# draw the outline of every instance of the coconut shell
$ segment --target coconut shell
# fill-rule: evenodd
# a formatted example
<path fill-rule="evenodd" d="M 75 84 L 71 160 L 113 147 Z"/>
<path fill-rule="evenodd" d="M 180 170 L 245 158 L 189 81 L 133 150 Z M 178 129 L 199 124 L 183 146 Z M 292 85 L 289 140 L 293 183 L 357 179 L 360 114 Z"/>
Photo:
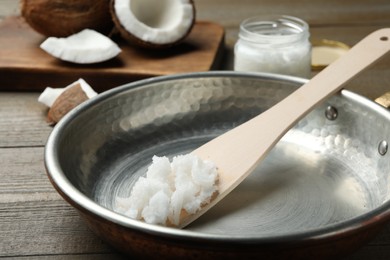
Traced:
<path fill-rule="evenodd" d="M 56 124 L 65 115 L 74 108 L 85 101 L 89 99 L 79 83 L 78 83 L 73 86 L 65 90 L 55 101 L 49 110 L 47 118 L 48 123 L 52 125 Z"/>
<path fill-rule="evenodd" d="M 87 28 L 98 31 L 104 34 L 108 34 L 114 26 L 111 17 L 109 10 L 109 4 L 110 0 L 21 0 L 21 14 L 29 25 L 36 31 L 46 36 L 62 37 L 66 37 Z"/>
<path fill-rule="evenodd" d="M 164 49 L 172 47 L 177 45 L 183 41 L 188 35 L 191 31 L 194 26 L 195 22 L 196 12 L 195 5 L 193 1 L 194 0 L 189 0 L 190 3 L 193 7 L 193 15 L 194 19 L 193 22 L 186 32 L 181 38 L 171 43 L 163 44 L 158 44 L 150 42 L 144 41 L 140 39 L 125 29 L 124 27 L 119 20 L 115 12 L 114 3 L 115 5 L 115 0 L 111 0 L 110 7 L 111 16 L 116 28 L 120 34 L 123 39 L 124 39 L 131 44 L 135 46 L 147 49 Z"/>

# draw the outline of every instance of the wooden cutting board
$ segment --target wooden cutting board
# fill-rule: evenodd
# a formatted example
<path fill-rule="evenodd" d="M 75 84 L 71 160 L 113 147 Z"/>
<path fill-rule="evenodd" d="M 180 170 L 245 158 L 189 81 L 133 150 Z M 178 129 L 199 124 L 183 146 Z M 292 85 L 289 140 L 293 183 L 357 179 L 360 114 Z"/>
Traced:
<path fill-rule="evenodd" d="M 96 91 L 101 91 L 133 81 L 155 76 L 212 70 L 217 68 L 223 54 L 224 40 L 224 29 L 219 25 L 211 22 L 201 21 L 197 22 L 190 34 L 182 44 L 167 50 L 154 51 L 138 49 L 129 45 L 119 38 L 115 39 L 122 51 L 116 58 L 99 64 L 87 65 L 81 65 L 65 62 L 53 57 L 38 47 L 46 38 L 32 30 L 21 17 L 8 17 L 0 23 L 0 89 L 15 91 L 19 90 L 32 91 L 41 91 L 48 86 L 55 87 L 64 87 L 80 78 L 85 79 Z"/>

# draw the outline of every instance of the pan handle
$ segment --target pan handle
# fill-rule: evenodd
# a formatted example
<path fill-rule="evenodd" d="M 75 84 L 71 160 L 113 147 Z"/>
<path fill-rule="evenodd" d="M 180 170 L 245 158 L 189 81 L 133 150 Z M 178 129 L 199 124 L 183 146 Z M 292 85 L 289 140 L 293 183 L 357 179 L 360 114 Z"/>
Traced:
<path fill-rule="evenodd" d="M 388 92 L 384 94 L 376 99 L 375 98 L 375 102 L 376 102 L 381 105 L 385 107 L 386 108 L 390 108 L 390 92 Z"/>

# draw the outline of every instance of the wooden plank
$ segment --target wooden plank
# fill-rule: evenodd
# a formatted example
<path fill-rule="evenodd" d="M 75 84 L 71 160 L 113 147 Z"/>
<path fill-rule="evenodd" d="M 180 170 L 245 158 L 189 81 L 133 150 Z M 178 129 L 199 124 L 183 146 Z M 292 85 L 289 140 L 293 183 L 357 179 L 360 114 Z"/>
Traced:
<path fill-rule="evenodd" d="M 218 21 L 225 26 L 237 26 L 242 20 L 252 16 L 262 16 L 270 14 L 284 14 L 299 17 L 307 21 L 313 26 L 321 26 L 325 25 L 332 26 L 337 26 L 341 24 L 355 26 L 371 24 L 372 25 L 389 24 L 390 20 L 389 11 L 390 13 L 390 2 L 386 0 L 374 0 L 370 1 L 364 0 L 349 1 L 329 0 L 325 1 L 299 0 L 292 1 L 286 0 L 275 1 L 273 0 L 243 0 L 239 1 L 231 0 L 196 0 L 196 6 L 198 11 L 197 14 L 199 19 L 209 19 L 213 21 Z"/>
<path fill-rule="evenodd" d="M 1 180 L 0 185 L 0 257 L 7 256 L 50 255 L 62 254 L 109 253 L 114 252 L 111 248 L 92 233 L 88 229 L 75 210 L 62 199 L 54 189 L 45 173 L 43 162 L 43 147 L 39 148 L 14 148 L 0 149 L 0 176 Z"/>
<path fill-rule="evenodd" d="M 0 21 L 6 17 L 12 15 L 18 15 L 20 12 L 19 7 L 20 1 L 16 0 L 0 0 Z"/>
<path fill-rule="evenodd" d="M 312 24 L 325 24 L 336 25 L 342 22 L 357 24 L 362 24 L 373 23 L 377 24 L 389 21 L 390 2 L 386 0 L 356 0 L 352 1 L 324 0 L 319 0 L 315 1 L 309 0 L 280 0 L 276 1 L 270 0 L 243 0 L 239 1 L 235 0 L 196 0 L 195 4 L 197 11 L 197 18 L 201 20 L 210 20 L 228 25 L 237 24 L 244 18 L 255 15 L 276 14 L 286 14 L 293 15 L 313 21 Z M 19 13 L 19 1 L 15 0 L 0 0 L 0 18 Z"/>
<path fill-rule="evenodd" d="M 347 257 L 343 260 L 367 260 L 371 259 L 380 260 L 388 260 L 390 256 L 390 252 L 388 244 L 387 246 L 367 246 L 363 248 L 362 248 L 355 253 L 350 256 Z"/>
<path fill-rule="evenodd" d="M 0 92 L 0 166 L 0 178 L 4 184 L 0 184 L 0 258 L 9 259 L 120 259 L 125 258 L 104 243 L 87 229 L 75 210 L 62 200 L 49 183 L 43 169 L 43 146 L 51 129 L 45 124 L 46 108 L 35 101 L 39 93 L 18 93 Z M 228 47 L 224 68 L 232 68 L 233 56 L 232 49 L 236 40 L 240 21 L 250 16 L 272 13 L 288 14 L 303 18 L 310 23 L 312 36 L 343 41 L 348 44 L 354 44 L 374 28 L 390 27 L 390 0 L 356 0 L 352 1 L 326 0 L 315 1 L 305 0 L 282 0 L 278 1 L 268 0 L 196 0 L 198 19 L 214 21 L 223 24 L 227 32 L 226 39 Z M 353 90 L 370 98 L 374 98 L 390 87 L 390 64 L 387 57 L 349 85 Z M 372 242 L 345 259 L 354 260 L 373 259 L 388 260 L 390 255 L 390 223 Z M 19 0 L 0 0 L 0 20 L 6 16 L 17 13 Z M 46 86 L 49 82 L 42 82 L 42 86 Z M 54 87 L 65 86 L 58 83 Z"/>
<path fill-rule="evenodd" d="M 168 49 L 151 51 L 133 47 L 118 37 L 114 39 L 122 50 L 118 56 L 108 61 L 96 64 L 76 64 L 65 62 L 51 56 L 38 47 L 45 37 L 32 30 L 21 17 L 9 17 L 0 24 L 0 69 L 1 89 L 10 88 L 5 90 L 44 90 L 44 84 L 57 85 L 63 85 L 67 82 L 75 81 L 79 78 L 83 78 L 95 86 L 95 90 L 105 90 L 129 82 L 149 77 L 189 72 L 206 71 L 218 68 L 224 41 L 224 30 L 219 24 L 208 22 L 197 22 L 189 35 L 182 44 Z"/>
<path fill-rule="evenodd" d="M 53 128 L 49 126 L 45 123 L 46 118 L 47 108 L 36 101 L 40 93 L 26 93 L 0 92 L 0 147 L 40 146 L 43 146 L 46 142 L 47 138 Z M 369 98 L 373 100 L 390 90 L 390 75 L 387 68 L 390 66 L 390 56 L 389 56 L 351 82 L 346 88 Z M 232 57 L 232 52 L 227 57 Z"/>
<path fill-rule="evenodd" d="M 46 255 L 28 256 L 28 260 L 50 260 L 54 259 L 61 260 L 123 260 L 130 259 L 124 255 L 108 253 L 95 254 L 91 253 L 86 253 L 88 254 L 62 254 L 50 255 Z M 1 258 L 7 260 L 16 259 L 13 257 L 9 257 L 11 258 L 5 257 L 7 258 Z"/>
<path fill-rule="evenodd" d="M 48 126 L 46 122 L 46 118 L 47 108 L 37 101 L 39 94 L 37 93 L 24 93 L 0 92 L 0 147 L 11 147 L 34 146 L 43 146 L 46 142 L 48 136 L 52 129 L 52 127 Z"/>
<path fill-rule="evenodd" d="M 49 254 L 66 254 L 89 253 L 103 253 L 112 252 L 109 246 L 103 242 L 90 231 L 88 229 L 74 209 L 69 207 L 62 199 L 57 201 L 44 201 L 9 203 L 1 203 L 0 218 L 0 238 L 2 242 L 0 245 L 0 256 L 12 256 L 16 255 L 20 256 Z"/>
<path fill-rule="evenodd" d="M 32 256 L 32 259 L 45 259 L 56 256 L 60 259 L 89 259 L 97 257 L 116 257 L 113 259 L 122 259 L 121 255 L 90 232 L 75 210 L 59 196 L 51 185 L 44 171 L 42 159 L 43 148 L 2 148 L 0 152 L 0 164 L 7 162 L 7 167 L 0 168 L 0 177 L 2 181 L 0 188 L 0 242 L 0 257 Z M 375 252 L 379 259 L 387 259 L 390 253 L 390 223 L 371 243 L 359 250 L 348 259 L 363 259 Z"/>
<path fill-rule="evenodd" d="M 1 167 L 0 171 L 1 175 L 0 190 L 0 203 L 16 203 L 22 201 L 31 202 L 49 200 L 47 201 L 60 200 L 60 196 L 52 196 L 56 193 L 48 181 L 43 164 L 43 147 L 38 148 L 14 148 L 0 149 L 0 166 L 8 165 L 8 168 Z M 23 196 L 27 193 L 32 196 Z"/>
<path fill-rule="evenodd" d="M 390 65 L 390 55 L 388 54 L 370 68 L 348 84 L 346 88 L 366 97 L 373 100 L 389 91 L 390 91 L 390 75 L 389 71 Z M 374 25 L 370 26 L 366 26 L 352 27 L 348 26 L 328 27 L 315 27 L 310 30 L 312 39 L 329 39 L 343 42 L 351 46 L 352 46 L 367 35 L 374 31 L 384 27 L 381 25 Z"/>
<path fill-rule="evenodd" d="M 346 258 L 345 260 L 366 260 L 370 259 L 381 260 L 388 260 L 390 256 L 390 222 L 383 229 L 370 243 L 359 249 L 355 252 Z"/>
<path fill-rule="evenodd" d="M 348 89 L 373 100 L 389 91 L 390 91 L 390 73 L 388 72 L 390 67 L 390 55 L 388 55 L 381 60 L 354 80 L 349 83 L 346 87 Z M 329 39 L 343 42 L 351 46 L 355 44 L 367 35 L 374 31 L 384 27 L 380 25 L 362 26 L 357 27 L 343 26 L 332 27 L 330 26 L 310 28 L 311 39 Z M 223 69 L 232 69 L 234 62 L 234 45 L 238 37 L 239 27 L 235 26 L 227 29 L 226 40 L 227 49 L 225 59 L 223 63 Z M 312 75 L 314 75 L 318 71 L 313 71 Z"/>

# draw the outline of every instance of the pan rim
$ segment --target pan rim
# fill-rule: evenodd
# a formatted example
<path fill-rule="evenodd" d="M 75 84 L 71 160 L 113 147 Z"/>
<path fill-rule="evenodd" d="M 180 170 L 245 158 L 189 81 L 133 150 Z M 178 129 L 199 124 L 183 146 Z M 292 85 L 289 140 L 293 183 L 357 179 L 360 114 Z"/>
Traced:
<path fill-rule="evenodd" d="M 61 170 L 58 158 L 58 151 L 56 148 L 61 134 L 68 124 L 79 114 L 105 99 L 125 91 L 150 84 L 173 80 L 190 78 L 221 77 L 243 77 L 256 78 L 261 77 L 261 79 L 283 81 L 299 84 L 303 84 L 308 80 L 301 78 L 277 74 L 265 73 L 236 72 L 232 71 L 213 71 L 211 72 L 200 72 L 156 77 L 122 85 L 102 93 L 77 107 L 68 114 L 55 126 L 46 143 L 44 154 L 44 159 L 46 171 L 49 178 L 55 188 L 64 198 L 67 201 L 79 210 L 84 211 L 121 226 L 130 229 L 150 235 L 186 241 L 195 239 L 198 241 L 203 241 L 220 243 L 251 244 L 286 243 L 292 243 L 314 241 L 325 239 L 332 237 L 347 236 L 361 229 L 384 222 L 390 218 L 390 200 L 378 207 L 363 214 L 339 223 L 332 224 L 316 229 L 284 235 L 278 235 L 262 237 L 256 237 L 210 234 L 187 230 L 183 230 L 160 226 L 153 225 L 134 220 L 107 209 L 99 205 L 78 190 L 66 177 L 65 173 Z M 358 102 L 381 114 L 390 120 L 390 111 L 376 103 L 360 95 L 345 89 L 338 94 L 344 98 Z"/>

